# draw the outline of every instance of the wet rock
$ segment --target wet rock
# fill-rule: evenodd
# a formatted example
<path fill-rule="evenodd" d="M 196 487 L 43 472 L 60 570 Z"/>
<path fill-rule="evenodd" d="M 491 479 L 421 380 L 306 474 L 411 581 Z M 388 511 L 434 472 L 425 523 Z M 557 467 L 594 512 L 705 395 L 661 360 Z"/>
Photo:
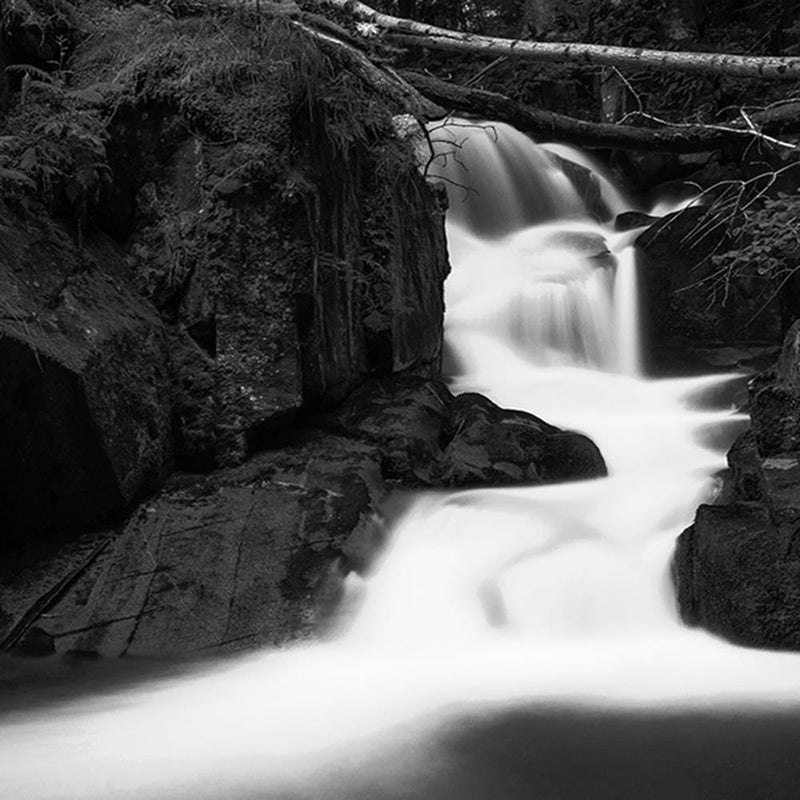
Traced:
<path fill-rule="evenodd" d="M 800 523 L 774 523 L 763 508 L 753 504 L 735 503 L 730 505 L 700 507 L 694 525 L 682 534 L 678 541 L 673 567 L 682 617 L 688 624 L 700 625 L 737 643 L 753 646 L 796 649 L 800 647 Z"/>
<path fill-rule="evenodd" d="M 542 483 L 596 477 L 607 474 L 604 461 L 598 449 L 589 438 L 576 433 L 563 431 L 526 412 L 505 410 L 479 394 L 461 394 L 452 401 L 442 434 L 446 442 L 436 470 L 436 482 L 446 486 L 462 486 L 479 484 Z"/>
<path fill-rule="evenodd" d="M 580 231 L 567 231 L 557 231 L 547 236 L 544 243 L 547 247 L 558 248 L 563 248 L 576 253 L 585 258 L 600 258 L 610 254 L 605 236 L 599 233 Z"/>
<path fill-rule="evenodd" d="M 729 467 L 719 505 L 700 507 L 693 525 L 678 538 L 673 567 L 681 615 L 690 624 L 701 625 L 738 643 L 766 647 L 800 649 L 800 438 L 798 432 L 800 397 L 797 372 L 799 324 L 788 332 L 782 353 L 775 368 L 759 375 L 749 383 L 752 428 L 738 437 L 728 453 Z"/>
<path fill-rule="evenodd" d="M 175 654 L 207 649 L 240 649 L 279 644 L 306 637 L 324 623 L 342 591 L 347 573 L 365 569 L 383 544 L 383 532 L 374 514 L 384 493 L 377 452 L 368 446 L 317 432 L 278 452 L 263 454 L 242 467 L 220 471 L 207 478 L 176 477 L 171 488 L 141 506 L 120 532 L 108 531 L 109 544 L 83 569 L 65 568 L 76 577 L 41 613 L 39 639 L 51 641 L 56 652 L 90 651 L 104 657 Z M 56 573 L 36 570 L 26 586 L 25 570 L 8 583 L 18 582 L 17 595 L 28 595 L 32 607 L 60 580 Z M 15 612 L 4 619 L 0 635 L 18 625 L 27 608 L 11 605 Z"/>
<path fill-rule="evenodd" d="M 584 166 L 566 158 L 551 153 L 548 155 L 569 180 L 578 196 L 589 213 L 596 215 L 601 220 L 608 220 L 611 214 L 610 210 L 602 197 L 599 179 L 596 173 Z"/>
<path fill-rule="evenodd" d="M 331 414 L 319 419 L 318 424 L 346 436 L 369 443 L 380 449 L 383 472 L 386 478 L 411 486 L 428 485 L 432 482 L 436 463 L 441 454 L 440 441 L 442 431 L 453 396 L 443 382 L 410 376 L 397 376 L 368 382 L 354 392 Z"/>
<path fill-rule="evenodd" d="M 727 484 L 733 500 L 744 502 L 763 502 L 765 498 L 765 489 L 762 462 L 758 452 L 758 448 L 752 429 L 748 429 L 735 440 L 730 449 L 727 456 L 730 472 L 730 478 Z"/>
<path fill-rule="evenodd" d="M 412 486 L 447 486 L 498 485 L 524 482 L 538 483 L 596 477 L 607 474 L 605 464 L 596 446 L 586 436 L 561 430 L 526 412 L 505 410 L 481 395 L 469 393 L 454 397 L 443 382 L 412 377 L 396 376 L 366 384 L 350 396 L 337 412 L 320 420 L 319 424 L 341 433 L 373 444 L 380 448 L 385 478 Z"/>
<path fill-rule="evenodd" d="M 658 221 L 658 217 L 654 217 L 642 212 L 634 211 L 628 211 L 617 215 L 614 222 L 614 231 L 624 232 L 651 225 Z"/>

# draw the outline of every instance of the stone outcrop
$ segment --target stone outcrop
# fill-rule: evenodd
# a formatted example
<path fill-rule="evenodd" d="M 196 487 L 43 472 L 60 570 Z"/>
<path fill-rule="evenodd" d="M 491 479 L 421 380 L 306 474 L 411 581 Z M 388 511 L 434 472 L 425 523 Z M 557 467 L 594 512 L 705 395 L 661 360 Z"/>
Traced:
<path fill-rule="evenodd" d="M 61 229 L 32 215 L 15 215 L 6 208 L 0 221 L 0 372 L 3 377 L 0 387 L 0 537 L 5 540 L 21 539 L 43 530 L 101 523 L 144 493 L 157 488 L 170 466 L 171 441 L 170 372 L 166 330 L 154 309 L 137 295 L 125 277 L 120 250 L 104 239 L 81 251 Z"/>
<path fill-rule="evenodd" d="M 357 390 L 333 413 L 319 419 L 316 423 L 324 428 L 380 447 L 385 477 L 408 486 L 452 487 L 522 483 L 542 483 L 599 477 L 607 474 L 605 462 L 595 444 L 583 434 L 561 430 L 526 412 L 502 409 L 482 395 L 468 393 L 454 397 L 443 382 L 412 377 L 397 376 L 369 382 Z"/>
<path fill-rule="evenodd" d="M 442 197 L 420 177 L 411 146 L 395 135 L 383 107 L 336 138 L 330 136 L 324 101 L 306 96 L 306 75 L 288 87 L 282 71 L 265 69 L 252 79 L 264 90 L 252 103 L 260 128 L 244 143 L 220 127 L 244 102 L 231 84 L 218 96 L 212 73 L 192 107 L 177 100 L 168 78 L 154 71 L 158 99 L 115 103 L 110 125 L 95 137 L 99 100 L 83 100 L 77 135 L 46 140 L 65 180 L 43 187 L 38 184 L 39 138 L 30 139 L 30 176 L 19 166 L 15 191 L 2 211 L 0 238 L 0 430 L 5 443 L 0 459 L 0 503 L 6 540 L 57 528 L 65 532 L 104 522 L 159 486 L 173 468 L 199 472 L 241 463 L 253 452 L 274 445 L 297 415 L 332 406 L 367 378 L 403 371 L 437 375 L 441 362 L 444 280 L 448 270 Z M 163 35 L 165 45 L 185 46 L 187 63 L 193 64 L 192 35 L 204 39 L 190 24 L 191 35 L 152 9 L 120 14 L 104 46 L 110 59 L 121 36 L 118 72 L 131 60 L 128 36 Z M 82 43 L 74 63 L 77 92 L 105 78 L 91 39 Z M 69 203 L 85 141 L 91 141 L 95 184 L 74 208 Z M 234 33 L 249 42 L 253 32 L 233 21 Z M 30 108 L 42 98 L 33 93 L 25 100 Z M 19 148 L 29 133 L 20 122 Z M 246 69 L 257 70 L 262 64 L 249 60 Z"/>
<path fill-rule="evenodd" d="M 176 477 L 161 495 L 141 505 L 120 532 L 107 531 L 75 542 L 43 568 L 30 564 L 0 590 L 0 637 L 5 648 L 28 649 L 32 641 L 53 651 L 93 653 L 103 656 L 180 654 L 209 649 L 247 649 L 301 639 L 324 625 L 342 597 L 344 576 L 352 570 L 363 570 L 382 541 L 382 529 L 374 515 L 384 492 L 377 452 L 372 447 L 323 434 L 310 433 L 292 446 L 260 455 L 241 467 L 220 471 L 204 479 Z"/>
<path fill-rule="evenodd" d="M 788 333 L 779 363 L 773 371 L 757 376 L 750 385 L 752 428 L 739 437 L 727 455 L 730 467 L 720 504 L 700 506 L 694 524 L 679 537 L 673 568 L 681 613 L 686 623 L 703 626 L 738 643 L 755 646 L 800 649 L 800 381 L 798 376 L 800 323 L 795 323 Z"/>
<path fill-rule="evenodd" d="M 445 243 L 443 199 L 418 176 L 411 154 L 395 161 L 391 180 L 380 170 L 381 147 L 403 147 L 399 141 L 356 151 L 345 161 L 323 137 L 293 143 L 292 186 L 287 188 L 284 175 L 270 176 L 275 183 L 257 189 L 231 175 L 232 151 L 205 144 L 200 137 L 185 137 L 164 154 L 164 140 L 187 126 L 178 113 L 162 106 L 153 106 L 116 123 L 117 144 L 110 148 L 116 183 L 134 198 L 130 215 L 106 220 L 105 225 L 126 238 L 130 264 L 141 288 L 165 318 L 183 332 L 177 363 L 183 404 L 177 411 L 176 462 L 188 470 L 241 461 L 253 446 L 269 440 L 271 432 L 299 410 L 334 404 L 367 377 L 405 370 L 433 376 L 440 368 L 443 312 L 442 286 L 449 268 Z M 288 136 L 291 125 L 287 119 L 282 136 Z M 207 403 L 211 385 L 214 405 Z M 131 203 L 120 198 L 120 210 Z"/>

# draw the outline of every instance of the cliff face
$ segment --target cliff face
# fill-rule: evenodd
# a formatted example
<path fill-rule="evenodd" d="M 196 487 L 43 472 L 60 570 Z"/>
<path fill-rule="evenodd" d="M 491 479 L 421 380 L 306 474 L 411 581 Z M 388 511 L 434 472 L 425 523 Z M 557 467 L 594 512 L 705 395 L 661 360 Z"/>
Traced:
<path fill-rule="evenodd" d="M 236 149 L 210 145 L 194 135 L 176 142 L 169 153 L 157 153 L 165 129 L 178 130 L 187 123 L 172 111 L 161 108 L 127 119 L 120 129 L 125 145 L 115 153 L 116 168 L 130 180 L 136 197 L 127 227 L 131 266 L 140 286 L 177 333 L 176 360 L 176 455 L 178 466 L 191 469 L 241 462 L 253 445 L 269 444 L 274 429 L 298 411 L 319 408 L 338 401 L 366 378 L 408 369 L 423 376 L 437 373 L 440 361 L 443 311 L 442 286 L 449 267 L 443 230 L 444 209 L 437 193 L 418 175 L 410 149 L 387 128 L 367 146 L 355 146 L 342 153 L 320 132 L 312 139 L 306 134 L 317 122 L 305 118 L 293 136 L 290 119 L 282 135 L 292 158 L 270 184 L 255 186 L 234 166 L 251 168 Z M 139 173 L 131 176 L 130 163 L 140 160 Z"/>
<path fill-rule="evenodd" d="M 6 515 L 3 537 L 15 540 L 36 531 L 96 524 L 153 488 L 174 468 L 198 471 L 242 461 L 254 447 L 270 443 L 292 414 L 330 406 L 367 378 L 407 370 L 426 376 L 438 372 L 442 334 L 442 285 L 448 269 L 441 200 L 417 173 L 411 147 L 394 134 L 390 109 L 363 87 L 337 84 L 341 95 L 332 96 L 335 68 L 285 30 L 251 32 L 244 18 L 222 21 L 228 36 L 221 38 L 213 20 L 178 22 L 138 7 L 93 21 L 99 28 L 74 53 L 75 88 L 54 82 L 16 96 L 3 127 L 9 135 L 0 154 L 0 177 L 8 202 L 2 220 L 0 369 L 7 378 L 0 387 L 0 431 L 6 444 L 0 464 L 0 501 Z M 288 73 L 281 59 L 289 50 L 301 61 Z M 47 122 L 55 113 L 69 128 Z"/>

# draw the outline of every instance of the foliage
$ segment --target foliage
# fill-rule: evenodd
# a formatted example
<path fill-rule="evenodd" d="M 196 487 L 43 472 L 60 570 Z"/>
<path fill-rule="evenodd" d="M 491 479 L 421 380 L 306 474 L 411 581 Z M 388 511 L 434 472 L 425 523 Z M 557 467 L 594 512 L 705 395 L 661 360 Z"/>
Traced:
<path fill-rule="evenodd" d="M 750 278 L 766 280 L 773 287 L 772 296 L 800 270 L 800 196 L 779 192 L 776 197 L 760 196 L 757 200 L 744 203 L 727 225 L 732 244 L 723 252 L 712 256 L 712 261 L 717 269 L 717 284 L 727 288 L 734 279 L 740 280 Z"/>
<path fill-rule="evenodd" d="M 206 189 L 212 195 L 226 196 L 245 187 L 277 184 L 282 194 L 292 198 L 314 190 L 309 182 L 292 164 L 294 148 L 308 138 L 310 128 L 316 127 L 334 153 L 347 160 L 353 148 L 364 149 L 389 139 L 394 145 L 379 151 L 396 166 L 410 163 L 408 148 L 392 135 L 391 110 L 368 88 L 334 62 L 311 37 L 284 19 L 268 17 L 251 8 L 221 8 L 206 14 L 179 19 L 163 9 L 134 5 L 124 9 L 96 3 L 86 9 L 91 28 L 68 64 L 14 64 L 6 70 L 20 86 L 7 119 L 0 122 L 0 193 L 12 200 L 37 195 L 58 213 L 65 212 L 82 224 L 90 208 L 100 202 L 110 177 L 105 147 L 112 121 L 119 120 L 123 109 L 167 108 L 182 119 L 184 137 L 192 132 L 206 141 L 225 144 Z"/>
<path fill-rule="evenodd" d="M 88 208 L 97 203 L 109 179 L 101 116 L 95 107 L 95 102 L 103 97 L 102 88 L 94 88 L 90 91 L 74 91 L 66 89 L 60 76 L 50 74 L 30 65 L 11 65 L 7 71 L 22 74 L 22 87 L 19 105 L 5 122 L 0 139 L 0 191 L 6 199 L 22 200 L 35 194 L 53 209 L 66 208 L 80 229 L 85 222 Z"/>

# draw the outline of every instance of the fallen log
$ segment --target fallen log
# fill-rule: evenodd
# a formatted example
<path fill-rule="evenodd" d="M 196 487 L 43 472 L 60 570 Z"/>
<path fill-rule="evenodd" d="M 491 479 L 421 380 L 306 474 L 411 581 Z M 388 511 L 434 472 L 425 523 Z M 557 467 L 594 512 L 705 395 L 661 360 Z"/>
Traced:
<path fill-rule="evenodd" d="M 701 53 L 657 50 L 579 43 L 542 42 L 484 36 L 446 29 L 381 13 L 362 3 L 351 0 L 317 0 L 321 6 L 327 5 L 354 14 L 357 18 L 378 27 L 395 43 L 453 52 L 466 52 L 481 56 L 518 58 L 544 62 L 569 63 L 593 66 L 612 66 L 624 69 L 649 69 L 672 72 L 774 80 L 800 80 L 800 57 L 759 57 L 720 53 Z"/>
<path fill-rule="evenodd" d="M 593 148 L 612 148 L 646 151 L 656 150 L 677 153 L 703 152 L 730 145 L 748 146 L 756 139 L 767 137 L 772 129 L 768 116 L 751 117 L 751 122 L 758 119 L 763 126 L 751 128 L 739 121 L 724 125 L 699 125 L 651 127 L 591 122 L 535 108 L 494 92 L 452 84 L 413 71 L 402 71 L 401 76 L 429 100 L 454 112 L 508 123 L 528 134 Z M 783 114 L 776 119 L 775 127 L 785 130 L 787 125 L 787 115 Z M 800 128 L 800 106 L 795 106 L 796 129 Z"/>

